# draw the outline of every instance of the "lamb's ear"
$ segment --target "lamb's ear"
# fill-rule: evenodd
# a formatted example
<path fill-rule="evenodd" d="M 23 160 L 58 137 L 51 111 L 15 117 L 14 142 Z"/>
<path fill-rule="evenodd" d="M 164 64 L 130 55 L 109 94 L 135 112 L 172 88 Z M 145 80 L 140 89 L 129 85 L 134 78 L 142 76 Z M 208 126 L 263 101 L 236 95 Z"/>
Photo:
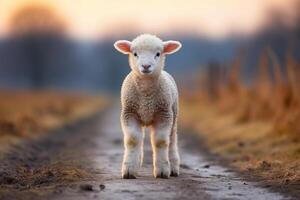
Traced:
<path fill-rule="evenodd" d="M 114 43 L 114 47 L 120 52 L 124 54 L 129 54 L 131 51 L 131 42 L 126 40 L 119 40 Z"/>
<path fill-rule="evenodd" d="M 172 40 L 164 42 L 164 46 L 163 53 L 167 54 L 171 54 L 177 52 L 181 47 L 182 46 L 180 42 L 178 41 L 173 41 Z"/>

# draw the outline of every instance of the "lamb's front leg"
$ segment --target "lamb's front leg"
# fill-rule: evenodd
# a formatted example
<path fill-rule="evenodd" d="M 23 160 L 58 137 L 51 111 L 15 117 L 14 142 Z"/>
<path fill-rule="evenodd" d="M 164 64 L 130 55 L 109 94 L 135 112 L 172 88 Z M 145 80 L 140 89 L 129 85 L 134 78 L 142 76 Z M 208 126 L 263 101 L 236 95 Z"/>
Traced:
<path fill-rule="evenodd" d="M 170 174 L 169 150 L 170 141 L 170 137 L 172 125 L 171 120 L 167 119 L 168 120 L 163 120 L 157 123 L 152 126 L 151 141 L 153 152 L 153 164 L 154 168 L 153 173 L 154 177 L 159 178 L 169 178 Z"/>
<path fill-rule="evenodd" d="M 121 123 L 124 136 L 124 144 L 125 150 L 123 159 L 122 170 L 122 177 L 125 179 L 135 179 L 137 175 L 137 173 L 141 163 L 143 138 L 142 128 L 141 126 L 135 118 L 134 116 L 127 116 L 122 115 L 121 118 Z"/>

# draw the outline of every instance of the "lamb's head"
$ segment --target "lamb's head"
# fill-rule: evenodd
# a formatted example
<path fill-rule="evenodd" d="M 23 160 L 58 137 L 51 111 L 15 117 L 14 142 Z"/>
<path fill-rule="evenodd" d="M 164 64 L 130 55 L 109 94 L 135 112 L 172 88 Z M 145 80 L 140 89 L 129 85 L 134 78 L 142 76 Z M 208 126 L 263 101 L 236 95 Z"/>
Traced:
<path fill-rule="evenodd" d="M 171 54 L 177 51 L 181 48 L 181 43 L 177 41 L 163 41 L 157 37 L 153 35 L 147 34 L 143 34 L 134 39 L 132 42 L 125 40 L 120 40 L 115 42 L 114 47 L 120 52 L 125 54 L 129 54 L 129 63 L 131 68 L 137 75 L 142 76 L 154 76 L 160 74 L 164 67 L 165 57 L 167 54 Z"/>

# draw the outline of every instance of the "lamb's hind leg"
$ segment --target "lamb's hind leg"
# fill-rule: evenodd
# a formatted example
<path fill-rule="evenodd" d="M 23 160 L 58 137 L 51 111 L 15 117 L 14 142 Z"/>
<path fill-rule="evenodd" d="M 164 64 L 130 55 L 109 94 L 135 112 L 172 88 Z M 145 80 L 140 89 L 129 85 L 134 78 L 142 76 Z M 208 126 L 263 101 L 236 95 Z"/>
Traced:
<path fill-rule="evenodd" d="M 123 134 L 124 134 L 124 144 L 125 150 L 123 159 L 122 170 L 122 177 L 125 179 L 132 179 L 136 178 L 138 170 L 140 166 L 142 157 L 141 159 L 142 154 L 141 153 L 142 149 L 143 139 L 142 127 L 134 117 L 130 117 L 130 118 L 123 119 L 121 118 Z"/>
<path fill-rule="evenodd" d="M 154 165 L 153 173 L 154 177 L 159 178 L 169 178 L 170 174 L 169 150 L 170 138 L 170 136 L 172 127 L 172 123 L 168 122 L 164 122 L 162 123 L 158 123 L 152 126 L 151 137 L 151 141 L 153 152 L 153 167 Z"/>
<path fill-rule="evenodd" d="M 170 137 L 170 138 L 169 157 L 170 161 L 171 174 L 169 175 L 176 177 L 180 174 L 179 173 L 180 159 L 178 151 L 177 136 L 177 121 L 176 119 L 173 125 Z"/>

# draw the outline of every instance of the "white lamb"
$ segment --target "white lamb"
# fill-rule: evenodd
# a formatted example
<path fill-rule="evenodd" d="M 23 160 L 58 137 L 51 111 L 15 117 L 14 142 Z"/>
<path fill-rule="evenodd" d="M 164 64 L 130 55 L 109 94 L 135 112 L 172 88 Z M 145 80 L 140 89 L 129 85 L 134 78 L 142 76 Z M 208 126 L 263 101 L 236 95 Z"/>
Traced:
<path fill-rule="evenodd" d="M 178 92 L 176 84 L 171 75 L 164 71 L 165 56 L 177 51 L 182 47 L 179 41 L 168 41 L 164 42 L 156 36 L 147 34 L 143 34 L 134 39 L 132 42 L 124 40 L 117 41 L 114 45 L 117 50 L 125 54 L 129 54 L 129 63 L 132 70 L 124 80 L 121 91 L 121 102 L 122 106 L 121 115 L 121 123 L 124 136 L 124 143 L 125 149 L 122 168 L 122 178 L 127 179 L 136 178 L 138 169 L 142 163 L 143 157 L 143 150 L 144 128 L 151 127 L 151 141 L 153 152 L 153 164 L 154 168 L 153 173 L 154 177 L 159 178 L 169 178 L 169 176 L 178 176 L 180 163 L 177 144 L 177 127 L 178 105 Z"/>

